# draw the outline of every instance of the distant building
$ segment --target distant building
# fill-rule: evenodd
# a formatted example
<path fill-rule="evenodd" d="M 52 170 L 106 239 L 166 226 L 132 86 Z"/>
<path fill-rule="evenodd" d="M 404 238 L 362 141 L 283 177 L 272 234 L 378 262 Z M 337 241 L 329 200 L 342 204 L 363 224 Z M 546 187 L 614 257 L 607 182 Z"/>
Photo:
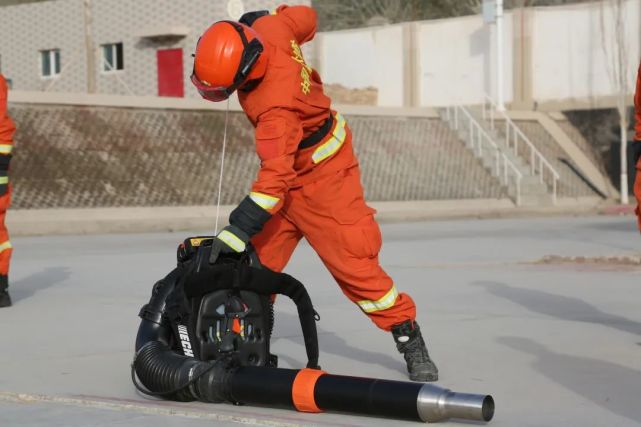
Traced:
<path fill-rule="evenodd" d="M 215 21 L 226 19 L 237 19 L 243 12 L 264 9 L 272 10 L 280 4 L 310 4 L 310 0 L 52 0 L 42 2 L 0 7 L 0 70 L 11 82 L 13 89 L 28 91 L 50 91 L 84 93 L 88 92 L 148 96 L 196 97 L 197 93 L 191 87 L 189 80 L 192 70 L 192 54 L 200 34 Z"/>

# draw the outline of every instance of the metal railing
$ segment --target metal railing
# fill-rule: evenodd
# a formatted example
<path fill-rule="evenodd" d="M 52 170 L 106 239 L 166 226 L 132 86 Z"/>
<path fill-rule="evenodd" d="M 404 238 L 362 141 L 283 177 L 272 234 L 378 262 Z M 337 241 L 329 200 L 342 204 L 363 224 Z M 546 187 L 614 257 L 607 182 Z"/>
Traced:
<path fill-rule="evenodd" d="M 453 130 L 465 132 L 466 143 L 478 157 L 483 158 L 484 153 L 489 153 L 488 156 L 493 156 L 494 169 L 495 175 L 503 185 L 509 188 L 510 178 L 513 182 L 515 191 L 515 201 L 517 205 L 521 205 L 521 182 L 523 175 L 515 164 L 504 153 L 467 109 L 462 106 L 450 106 L 446 108 L 446 118 Z"/>
<path fill-rule="evenodd" d="M 530 171 L 533 176 L 538 176 L 541 183 L 545 184 L 545 176 L 546 170 L 552 180 L 552 193 L 553 203 L 556 204 L 557 198 L 557 183 L 560 177 L 557 171 L 534 145 L 530 140 L 504 111 L 499 111 L 491 97 L 485 94 L 485 101 L 482 108 L 482 117 L 489 124 L 492 131 L 498 131 L 498 126 L 496 122 L 500 120 L 505 122 L 505 127 L 504 132 L 506 144 L 508 149 L 512 149 L 515 155 L 519 156 L 519 148 L 523 147 L 528 150 L 526 154 L 529 158 Z"/>

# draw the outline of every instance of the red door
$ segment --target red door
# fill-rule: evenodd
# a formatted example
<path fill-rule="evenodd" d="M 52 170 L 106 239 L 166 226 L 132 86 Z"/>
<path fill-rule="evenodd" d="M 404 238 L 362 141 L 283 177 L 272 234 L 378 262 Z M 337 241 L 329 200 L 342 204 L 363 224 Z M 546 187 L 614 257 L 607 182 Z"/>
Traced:
<path fill-rule="evenodd" d="M 175 97 L 184 97 L 183 61 L 183 50 L 179 48 L 175 49 L 157 50 L 157 57 L 158 92 L 158 96 Z"/>

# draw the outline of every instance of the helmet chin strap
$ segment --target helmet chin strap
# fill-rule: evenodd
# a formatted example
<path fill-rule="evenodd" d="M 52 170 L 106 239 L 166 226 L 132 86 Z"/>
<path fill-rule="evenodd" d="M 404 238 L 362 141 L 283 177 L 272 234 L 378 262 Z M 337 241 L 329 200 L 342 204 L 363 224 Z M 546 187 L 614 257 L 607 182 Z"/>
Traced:
<path fill-rule="evenodd" d="M 218 225 L 219 219 L 221 198 L 222 192 L 222 185 L 224 173 L 224 164 L 226 147 L 227 135 L 228 120 L 230 101 L 228 97 L 226 105 L 225 118 L 224 128 L 223 145 L 221 155 L 220 169 L 220 173 L 218 187 L 218 191 L 216 211 L 215 228 L 214 234 L 217 235 L 218 233 Z"/>

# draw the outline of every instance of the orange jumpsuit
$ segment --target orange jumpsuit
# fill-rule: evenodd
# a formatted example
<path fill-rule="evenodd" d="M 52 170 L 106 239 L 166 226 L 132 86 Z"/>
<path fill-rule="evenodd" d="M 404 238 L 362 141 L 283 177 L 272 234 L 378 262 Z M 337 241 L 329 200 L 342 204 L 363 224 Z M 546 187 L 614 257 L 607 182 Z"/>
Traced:
<path fill-rule="evenodd" d="M 633 144 L 641 144 L 641 63 L 639 66 L 636 89 L 634 100 L 635 108 L 635 135 Z M 636 163 L 636 175 L 634 187 L 634 193 L 638 203 L 636 210 L 638 221 L 639 230 L 641 231 L 641 156 Z M 641 151 L 641 146 L 637 145 L 636 150 L 637 152 Z"/>
<path fill-rule="evenodd" d="M 249 197 L 273 215 L 252 241 L 263 264 L 278 272 L 284 268 L 301 238 L 305 237 L 320 257 L 346 296 L 360 307 L 378 327 L 389 331 L 392 326 L 415 318 L 415 304 L 407 294 L 399 293 L 393 281 L 380 266 L 378 257 L 382 242 L 380 230 L 374 218 L 375 211 L 365 203 L 358 162 L 352 147 L 352 134 L 344 118 L 330 107 L 330 99 L 324 95 L 322 82 L 318 73 L 305 62 L 299 46 L 314 38 L 316 30 L 316 12 L 308 6 L 280 6 L 275 13 L 258 18 L 251 26 L 260 37 L 269 58 L 266 72 L 261 82 L 254 89 L 237 92 L 241 105 L 254 127 L 257 153 L 261 160 L 261 166 Z M 329 129 L 318 142 L 305 148 L 298 147 L 302 140 L 318 133 L 319 129 Z"/>
<path fill-rule="evenodd" d="M 12 121 L 7 114 L 7 85 L 4 78 L 0 73 L 0 284 L 6 285 L 12 248 L 5 223 L 6 212 L 10 204 L 11 192 L 11 188 L 8 181 L 8 170 L 13 144 L 13 135 L 15 131 L 15 127 Z"/>

